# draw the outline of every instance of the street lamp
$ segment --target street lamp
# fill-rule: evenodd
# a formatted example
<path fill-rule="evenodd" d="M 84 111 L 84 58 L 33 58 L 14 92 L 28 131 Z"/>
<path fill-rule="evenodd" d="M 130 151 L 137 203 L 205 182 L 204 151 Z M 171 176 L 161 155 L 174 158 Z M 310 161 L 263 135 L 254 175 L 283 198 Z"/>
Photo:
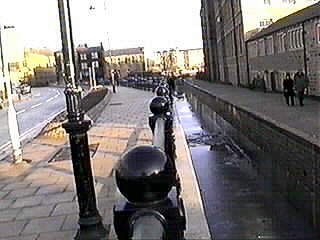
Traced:
<path fill-rule="evenodd" d="M 88 143 L 88 137 L 87 132 L 91 123 L 89 120 L 84 120 L 84 112 L 82 111 L 81 96 L 81 89 L 78 82 L 75 78 L 75 59 L 70 9 L 69 0 L 58 0 L 59 15 L 63 57 L 64 61 L 64 67 L 65 91 L 67 110 L 68 121 L 69 122 L 62 124 L 69 136 L 74 174 L 79 207 L 79 220 L 78 222 L 80 227 L 75 237 L 76 240 L 100 240 L 107 239 L 107 231 L 102 222 L 102 219 L 97 208 L 93 177 L 90 160 L 90 153 Z"/>
<path fill-rule="evenodd" d="M 11 85 L 11 81 L 8 76 L 6 76 L 5 66 L 4 59 L 3 48 L 1 34 L 1 25 L 0 27 L 0 47 L 1 55 L 0 53 L 2 68 L 2 76 L 5 83 L 8 99 L 8 123 L 9 131 L 13 153 L 13 162 L 16 163 L 22 163 L 22 152 L 20 138 L 19 130 L 16 111 L 13 102 Z M 14 26 L 5 26 L 2 28 L 7 29 L 14 28 Z M 8 71 L 9 69 L 9 63 L 8 65 Z"/>

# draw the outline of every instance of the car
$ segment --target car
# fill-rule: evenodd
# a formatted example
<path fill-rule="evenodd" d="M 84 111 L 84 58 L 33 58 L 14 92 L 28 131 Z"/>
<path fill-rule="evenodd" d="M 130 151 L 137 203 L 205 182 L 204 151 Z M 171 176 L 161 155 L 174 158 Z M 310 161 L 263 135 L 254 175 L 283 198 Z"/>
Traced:
<path fill-rule="evenodd" d="M 31 93 L 31 86 L 27 84 L 21 84 L 19 88 L 20 88 L 21 94 L 27 94 Z"/>

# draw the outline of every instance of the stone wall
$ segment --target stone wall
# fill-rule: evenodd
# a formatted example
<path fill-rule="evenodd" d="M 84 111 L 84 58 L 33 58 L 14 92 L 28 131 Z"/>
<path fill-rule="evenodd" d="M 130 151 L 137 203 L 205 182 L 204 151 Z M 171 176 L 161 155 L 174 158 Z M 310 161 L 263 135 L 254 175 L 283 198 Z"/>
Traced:
<path fill-rule="evenodd" d="M 220 131 L 232 138 L 235 143 L 244 149 L 245 153 L 252 159 L 252 164 L 263 177 L 263 181 L 270 186 L 272 190 L 279 192 L 287 197 L 287 199 L 307 217 L 316 229 L 320 229 L 320 179 L 319 175 L 320 153 L 319 146 L 306 140 L 275 124 L 252 113 L 240 108 L 214 96 L 202 89 L 192 86 L 185 82 L 184 89 L 188 100 L 196 113 L 198 113 L 203 123 L 209 130 L 216 131 Z"/>

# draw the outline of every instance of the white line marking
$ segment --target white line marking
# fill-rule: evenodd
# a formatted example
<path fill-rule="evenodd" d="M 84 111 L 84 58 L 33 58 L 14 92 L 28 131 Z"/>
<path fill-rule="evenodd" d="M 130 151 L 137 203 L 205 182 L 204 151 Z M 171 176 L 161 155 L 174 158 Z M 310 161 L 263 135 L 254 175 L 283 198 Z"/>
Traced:
<path fill-rule="evenodd" d="M 25 109 L 18 111 L 17 114 L 18 115 L 23 113 L 27 110 Z"/>
<path fill-rule="evenodd" d="M 47 103 L 52 101 L 53 99 L 54 101 L 54 97 L 52 97 L 46 100 Z"/>
<path fill-rule="evenodd" d="M 37 107 L 43 104 L 41 103 L 39 103 L 34 105 L 30 108 L 32 109 Z"/>

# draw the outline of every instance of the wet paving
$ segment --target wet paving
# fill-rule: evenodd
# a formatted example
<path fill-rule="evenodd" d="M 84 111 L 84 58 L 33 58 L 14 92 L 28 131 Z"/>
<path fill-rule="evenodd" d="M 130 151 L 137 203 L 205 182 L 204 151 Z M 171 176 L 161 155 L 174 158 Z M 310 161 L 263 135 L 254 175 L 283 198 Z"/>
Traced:
<path fill-rule="evenodd" d="M 221 240 L 233 239 L 235 240 L 266 239 L 296 240 L 300 239 L 315 240 L 320 239 L 313 231 L 310 224 L 305 222 L 305 218 L 298 214 L 295 209 L 290 206 L 284 198 L 275 192 L 272 188 L 268 187 L 263 184 L 263 177 L 257 175 L 256 171 L 251 166 L 251 160 L 240 152 L 234 149 L 238 149 L 229 141 L 227 137 L 219 133 L 210 133 L 201 127 L 201 123 L 197 117 L 192 111 L 190 106 L 186 100 L 178 100 L 176 106 L 179 120 L 184 129 L 190 149 L 193 163 L 196 173 L 207 218 L 212 239 Z"/>

